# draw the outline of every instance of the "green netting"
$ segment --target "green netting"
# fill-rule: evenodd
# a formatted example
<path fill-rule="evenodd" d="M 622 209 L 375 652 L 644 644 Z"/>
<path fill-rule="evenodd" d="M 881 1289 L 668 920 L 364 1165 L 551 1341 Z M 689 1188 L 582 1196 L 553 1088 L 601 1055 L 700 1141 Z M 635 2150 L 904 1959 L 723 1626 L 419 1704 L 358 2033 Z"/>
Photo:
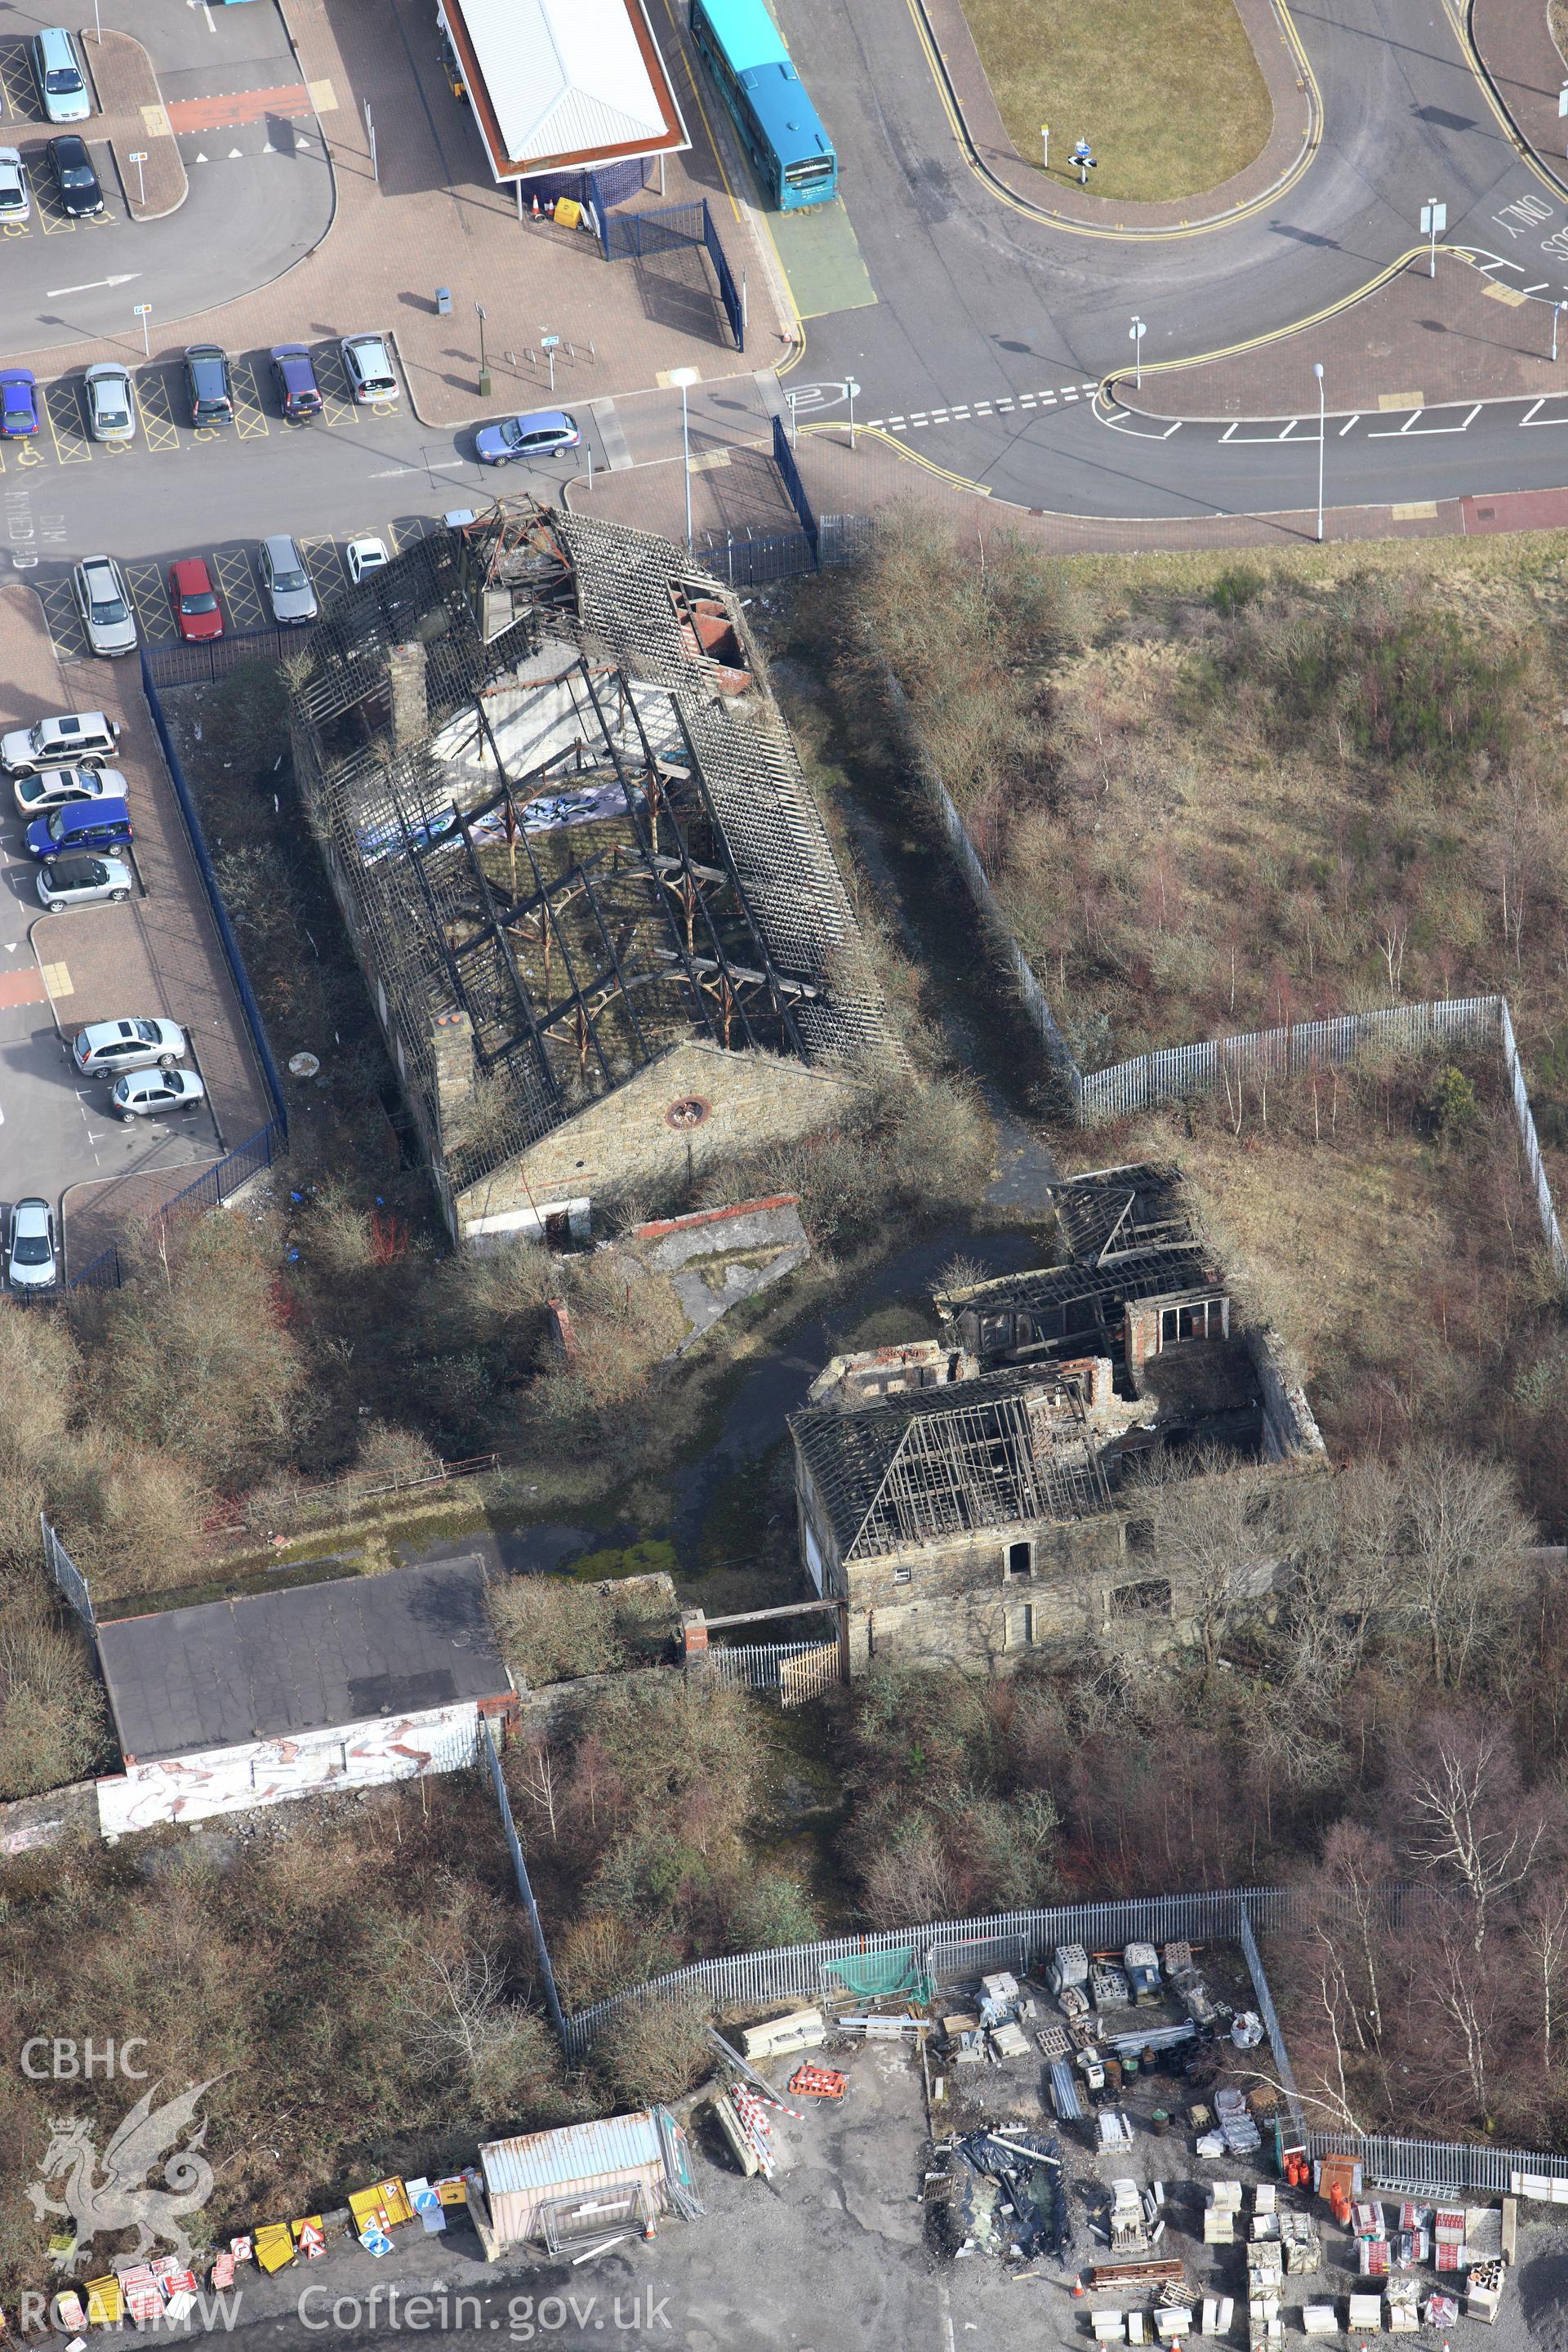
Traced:
<path fill-rule="evenodd" d="M 921 2005 L 931 2001 L 932 1988 L 930 1980 L 921 1971 L 912 1947 L 879 1953 L 870 1953 L 822 1962 L 821 1973 L 825 1982 L 836 1979 L 844 1990 L 858 2000 L 871 2000 L 902 1995 Z"/>

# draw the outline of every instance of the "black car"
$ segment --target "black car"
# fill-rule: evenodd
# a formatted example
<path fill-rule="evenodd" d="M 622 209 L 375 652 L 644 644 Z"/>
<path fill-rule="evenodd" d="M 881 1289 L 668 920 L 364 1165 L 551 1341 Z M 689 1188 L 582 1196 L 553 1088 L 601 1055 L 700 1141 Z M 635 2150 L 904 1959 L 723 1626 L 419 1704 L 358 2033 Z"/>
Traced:
<path fill-rule="evenodd" d="M 269 354 L 272 378 L 283 415 L 291 420 L 321 415 L 324 405 L 309 350 L 301 344 L 273 346 Z"/>
<path fill-rule="evenodd" d="M 71 217 L 96 216 L 105 210 L 100 184 L 85 142 L 79 135 L 68 134 L 49 139 L 46 151 L 61 208 Z"/>
<path fill-rule="evenodd" d="M 183 359 L 186 394 L 193 424 L 197 426 L 232 420 L 235 413 L 229 363 L 226 352 L 215 344 L 186 347 Z"/>

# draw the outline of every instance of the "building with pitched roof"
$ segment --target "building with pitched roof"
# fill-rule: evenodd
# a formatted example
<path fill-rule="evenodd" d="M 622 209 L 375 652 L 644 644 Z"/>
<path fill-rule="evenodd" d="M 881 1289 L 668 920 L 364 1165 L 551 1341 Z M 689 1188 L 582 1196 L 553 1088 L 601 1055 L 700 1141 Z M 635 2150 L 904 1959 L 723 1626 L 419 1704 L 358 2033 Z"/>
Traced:
<path fill-rule="evenodd" d="M 437 23 L 455 56 L 493 176 L 500 184 L 572 170 L 590 170 L 681 152 L 690 142 L 642 0 L 437 0 Z"/>

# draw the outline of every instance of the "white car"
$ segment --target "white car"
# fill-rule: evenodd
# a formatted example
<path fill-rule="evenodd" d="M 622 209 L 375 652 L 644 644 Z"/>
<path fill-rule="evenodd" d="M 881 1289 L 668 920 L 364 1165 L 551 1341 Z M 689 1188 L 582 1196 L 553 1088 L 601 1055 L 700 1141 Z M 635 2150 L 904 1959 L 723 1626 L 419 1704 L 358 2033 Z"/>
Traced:
<path fill-rule="evenodd" d="M 79 1076 L 109 1075 L 116 1077 L 129 1071 L 151 1068 L 172 1069 L 188 1052 L 187 1036 L 179 1024 L 162 1017 L 138 1017 L 92 1024 L 76 1034 L 71 1050 L 72 1061 Z"/>
<path fill-rule="evenodd" d="M 122 575 L 111 556 L 100 555 L 82 559 L 75 567 L 72 577 L 76 601 L 90 649 L 100 656 L 115 656 L 135 652 L 138 643 L 137 625 Z"/>
<path fill-rule="evenodd" d="M 369 333 L 341 339 L 340 350 L 349 385 L 356 402 L 362 404 L 393 400 L 398 396 L 399 385 L 384 337 Z"/>
<path fill-rule="evenodd" d="M 129 372 L 117 362 L 100 362 L 86 370 L 84 380 L 88 416 L 90 436 L 99 443 L 123 444 L 133 440 L 135 432 L 135 407 Z"/>
<path fill-rule="evenodd" d="M 13 147 L 0 147 L 0 226 L 26 222 L 30 217 L 31 203 L 25 169 L 19 151 Z"/>
<path fill-rule="evenodd" d="M 196 1074 L 178 1069 L 153 1068 L 120 1077 L 110 1090 L 110 1108 L 127 1124 L 141 1117 L 154 1117 L 178 1110 L 195 1110 L 206 1097 L 205 1084 Z"/>
<path fill-rule="evenodd" d="M 390 560 L 387 549 L 379 538 L 366 537 L 349 541 L 345 551 L 345 558 L 352 583 L 356 585 L 371 572 L 385 566 Z"/>
<path fill-rule="evenodd" d="M 54 1286 L 58 1278 L 54 1213 L 47 1200 L 35 1196 L 19 1200 L 12 1210 L 7 1251 L 7 1276 L 12 1288 L 19 1290 L 39 1289 Z"/>
<path fill-rule="evenodd" d="M 121 732 L 120 724 L 100 710 L 44 717 L 26 729 L 19 729 L 0 736 L 0 766 L 15 776 L 31 776 L 46 769 L 59 769 L 70 764 L 99 765 L 113 756 Z"/>
<path fill-rule="evenodd" d="M 54 809 L 78 803 L 106 798 L 125 799 L 128 793 L 124 775 L 117 770 L 83 767 L 53 769 L 20 778 L 14 786 L 14 797 L 18 813 L 26 821 L 49 814 Z"/>

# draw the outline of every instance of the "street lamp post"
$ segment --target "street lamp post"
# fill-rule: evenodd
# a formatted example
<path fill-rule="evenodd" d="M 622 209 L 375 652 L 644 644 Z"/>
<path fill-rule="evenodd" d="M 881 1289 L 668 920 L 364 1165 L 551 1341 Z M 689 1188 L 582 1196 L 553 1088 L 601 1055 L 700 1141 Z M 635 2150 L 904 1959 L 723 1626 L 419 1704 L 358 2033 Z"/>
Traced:
<path fill-rule="evenodd" d="M 1141 392 L 1142 341 L 1147 331 L 1145 322 L 1134 314 L 1130 328 L 1130 339 L 1133 341 L 1135 352 L 1135 388 Z"/>
<path fill-rule="evenodd" d="M 1043 122 L 1040 127 L 1043 151 L 1043 168 L 1048 171 L 1049 142 L 1049 122 Z"/>
<path fill-rule="evenodd" d="M 1321 362 L 1313 362 L 1313 373 L 1317 382 L 1320 407 L 1318 487 L 1317 540 L 1321 544 L 1324 538 L 1324 456 L 1326 435 L 1326 419 L 1324 370 Z"/>
<path fill-rule="evenodd" d="M 846 380 L 846 389 L 848 400 L 850 441 L 851 450 L 856 448 L 855 401 L 861 388 L 857 381 L 851 377 Z"/>
<path fill-rule="evenodd" d="M 700 372 L 692 366 L 670 371 L 669 382 L 679 384 L 681 394 L 682 417 L 683 459 L 685 481 L 686 542 L 689 554 L 692 551 L 693 537 L 690 454 L 689 449 L 688 395 L 689 387 L 700 380 Z"/>
<path fill-rule="evenodd" d="M 137 166 L 139 187 L 138 202 L 141 208 L 145 209 L 145 199 L 143 168 L 145 162 L 149 159 L 147 151 L 132 151 L 128 159 Z"/>
<path fill-rule="evenodd" d="M 482 303 L 476 301 L 474 307 L 479 324 L 479 343 L 478 394 L 481 399 L 490 397 L 491 383 L 486 357 L 485 336 L 486 309 Z"/>
<path fill-rule="evenodd" d="M 1552 361 L 1554 364 L 1558 359 L 1559 315 L 1564 306 L 1562 299 L 1555 299 L 1552 306 Z"/>

